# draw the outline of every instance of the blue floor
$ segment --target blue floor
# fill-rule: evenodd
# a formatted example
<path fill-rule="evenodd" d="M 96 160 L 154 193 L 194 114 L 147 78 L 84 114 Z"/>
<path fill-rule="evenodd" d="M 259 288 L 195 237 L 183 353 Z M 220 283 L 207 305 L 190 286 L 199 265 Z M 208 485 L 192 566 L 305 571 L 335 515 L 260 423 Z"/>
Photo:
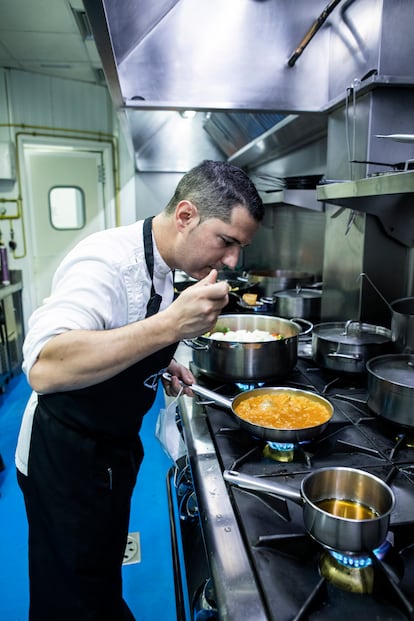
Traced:
<path fill-rule="evenodd" d="M 145 455 L 132 501 L 130 532 L 139 532 L 141 545 L 141 562 L 123 566 L 124 596 L 137 621 L 176 621 L 176 611 L 171 559 L 171 550 L 166 490 L 166 474 L 171 464 L 154 435 L 155 424 L 159 408 L 163 406 L 163 393 L 159 391 L 155 405 L 145 418 L 141 436 L 144 445 Z M 23 374 L 11 379 L 4 394 L 0 395 L 0 452 L 6 467 L 0 475 L 0 621 L 28 621 L 27 537 L 27 528 L 23 500 L 17 485 L 14 464 L 14 452 L 22 413 L 30 391 Z"/>

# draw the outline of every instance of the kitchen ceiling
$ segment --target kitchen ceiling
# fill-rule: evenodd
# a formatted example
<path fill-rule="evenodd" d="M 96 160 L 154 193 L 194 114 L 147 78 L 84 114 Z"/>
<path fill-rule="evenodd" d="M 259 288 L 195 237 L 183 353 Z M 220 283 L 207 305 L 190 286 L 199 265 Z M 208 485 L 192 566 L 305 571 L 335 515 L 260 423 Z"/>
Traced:
<path fill-rule="evenodd" d="M 9 68 L 97 84 L 105 84 L 101 61 L 94 41 L 88 27 L 82 0 L 0 0 L 0 67 Z"/>

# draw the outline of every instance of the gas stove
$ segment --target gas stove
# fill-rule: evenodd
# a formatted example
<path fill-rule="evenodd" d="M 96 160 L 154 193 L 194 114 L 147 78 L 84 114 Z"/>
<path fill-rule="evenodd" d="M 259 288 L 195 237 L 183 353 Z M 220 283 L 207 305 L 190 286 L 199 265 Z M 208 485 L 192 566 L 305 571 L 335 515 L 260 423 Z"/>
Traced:
<path fill-rule="evenodd" d="M 252 436 L 240 428 L 231 411 L 197 398 L 185 398 L 180 410 L 182 428 L 188 449 L 187 465 L 190 471 L 209 574 L 206 579 L 214 595 L 209 605 L 210 619 L 285 621 L 329 620 L 353 613 L 380 620 L 414 619 L 414 440 L 408 432 L 394 427 L 374 415 L 367 406 L 366 377 L 347 375 L 339 376 L 318 367 L 304 354 L 289 376 L 273 381 L 268 385 L 293 387 L 314 391 L 328 399 L 334 407 L 333 417 L 323 433 L 310 442 L 287 446 L 275 446 Z M 303 510 L 297 503 L 272 494 L 244 489 L 225 482 L 222 476 L 224 470 L 236 471 L 299 489 L 303 478 L 315 469 L 342 466 L 364 470 L 380 478 L 392 488 L 396 501 L 386 539 L 379 549 L 365 556 L 349 555 L 326 549 L 308 534 L 303 523 Z M 198 383 L 231 398 L 241 391 L 255 386 L 221 384 L 204 376 L 192 367 Z"/>

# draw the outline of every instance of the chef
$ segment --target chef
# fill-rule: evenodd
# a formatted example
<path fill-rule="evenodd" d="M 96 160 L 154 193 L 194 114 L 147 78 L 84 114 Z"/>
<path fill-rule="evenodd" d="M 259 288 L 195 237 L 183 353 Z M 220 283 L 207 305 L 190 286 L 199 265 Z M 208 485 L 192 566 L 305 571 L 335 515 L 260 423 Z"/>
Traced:
<path fill-rule="evenodd" d="M 165 369 L 173 376 L 169 390 L 176 395 L 182 383 L 194 383 L 193 374 L 173 359 L 178 341 L 210 331 L 228 300 L 228 284 L 216 278 L 223 265 L 235 269 L 241 248 L 250 243 L 263 217 L 263 204 L 253 183 L 241 169 L 227 163 L 206 160 L 183 176 L 166 208 L 153 218 L 93 234 L 79 243 L 65 258 L 55 273 L 50 297 L 31 316 L 23 350 L 23 368 L 34 391 L 24 413 L 16 454 L 18 481 L 24 495 L 29 528 L 30 621 L 121 621 L 134 619 L 122 596 L 121 568 L 128 533 L 130 502 L 143 454 L 139 433 L 143 417 L 153 404 L 159 378 Z M 174 269 L 182 270 L 198 281 L 174 300 Z"/>

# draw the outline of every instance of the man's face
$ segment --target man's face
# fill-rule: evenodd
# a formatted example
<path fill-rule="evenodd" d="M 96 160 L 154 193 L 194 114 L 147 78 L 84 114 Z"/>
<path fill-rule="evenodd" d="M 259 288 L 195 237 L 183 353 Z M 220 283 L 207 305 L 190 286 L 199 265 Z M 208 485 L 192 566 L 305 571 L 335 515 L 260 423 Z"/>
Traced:
<path fill-rule="evenodd" d="M 233 270 L 237 265 L 241 248 L 249 244 L 259 225 L 257 221 L 252 218 L 247 209 L 240 205 L 232 209 L 231 223 L 226 223 L 217 218 L 211 218 L 204 221 L 200 225 L 198 214 L 184 232 L 183 243 L 180 254 L 180 268 L 194 278 L 200 279 L 206 276 L 213 268 L 220 270 L 225 266 Z"/>

